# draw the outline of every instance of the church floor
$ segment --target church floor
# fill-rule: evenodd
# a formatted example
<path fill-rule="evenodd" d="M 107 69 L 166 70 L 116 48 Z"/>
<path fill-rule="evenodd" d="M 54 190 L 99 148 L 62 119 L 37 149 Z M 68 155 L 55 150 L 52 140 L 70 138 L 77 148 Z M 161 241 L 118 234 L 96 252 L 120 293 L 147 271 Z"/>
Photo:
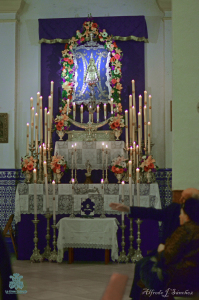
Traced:
<path fill-rule="evenodd" d="M 131 263 L 127 264 L 110 263 L 106 265 L 103 263 L 85 263 L 81 262 L 70 264 L 64 262 L 60 264 L 54 263 L 50 263 L 46 261 L 42 263 L 30 263 L 30 261 L 22 261 L 12 258 L 12 263 L 13 273 L 18 273 L 23 276 L 22 280 L 24 284 L 23 290 L 27 290 L 27 293 L 23 295 L 18 295 L 18 300 L 48 299 L 49 300 L 53 299 L 60 300 L 100 300 L 112 274 L 117 273 L 125 274 L 129 276 L 123 300 L 129 300 L 129 295 L 133 278 L 134 270 L 134 264 Z"/>

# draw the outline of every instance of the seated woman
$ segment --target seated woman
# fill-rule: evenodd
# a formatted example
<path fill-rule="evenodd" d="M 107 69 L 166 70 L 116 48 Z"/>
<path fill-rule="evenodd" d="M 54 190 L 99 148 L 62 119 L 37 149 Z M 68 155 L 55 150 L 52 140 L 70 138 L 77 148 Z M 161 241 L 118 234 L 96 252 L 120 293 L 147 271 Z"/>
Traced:
<path fill-rule="evenodd" d="M 166 240 L 165 244 L 160 244 L 157 250 L 157 254 L 152 257 L 145 257 L 142 261 L 140 267 L 140 278 L 146 289 L 142 290 L 142 294 L 147 294 L 147 289 L 157 292 L 162 290 L 164 295 L 166 293 L 174 293 L 174 297 L 178 295 L 175 293 L 180 293 L 185 296 L 191 295 L 199 290 L 199 218 L 198 214 L 199 210 L 199 200 L 190 197 L 184 204 L 182 204 L 180 216 L 180 225 L 171 236 L 171 237 Z M 140 299 L 138 298 L 134 298 L 133 294 L 133 300 Z M 162 295 L 160 295 L 159 299 L 162 299 Z M 152 297 L 155 299 L 158 297 Z"/>

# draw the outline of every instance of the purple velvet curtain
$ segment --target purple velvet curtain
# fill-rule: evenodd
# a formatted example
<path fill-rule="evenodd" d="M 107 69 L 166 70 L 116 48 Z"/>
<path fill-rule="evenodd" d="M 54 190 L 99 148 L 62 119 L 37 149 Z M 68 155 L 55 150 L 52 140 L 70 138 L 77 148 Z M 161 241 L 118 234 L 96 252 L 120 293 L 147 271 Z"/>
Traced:
<path fill-rule="evenodd" d="M 138 98 L 140 94 L 143 94 L 145 87 L 144 53 L 144 42 L 138 42 L 132 40 L 128 41 L 116 41 L 117 45 L 123 50 L 122 69 L 122 78 L 121 82 L 123 87 L 122 94 L 121 93 L 123 110 L 128 109 L 128 97 L 132 92 L 131 80 L 135 79 L 136 97 L 137 108 L 138 106 Z M 41 94 L 43 97 L 43 106 L 47 107 L 48 96 L 50 93 L 50 81 L 54 81 L 54 103 L 53 107 L 54 117 L 57 114 L 62 92 L 61 85 L 61 67 L 59 63 L 61 56 L 61 52 L 64 48 L 64 44 L 57 43 L 51 44 L 41 43 Z M 126 16 L 122 17 L 98 17 L 94 18 L 94 21 L 99 24 L 101 29 L 106 29 L 106 31 L 114 36 L 126 36 L 133 35 L 137 37 L 143 37 L 148 38 L 146 24 L 144 16 Z M 67 39 L 75 35 L 76 30 L 81 29 L 86 18 L 71 18 L 63 19 L 39 19 L 39 39 L 56 39 L 54 38 Z M 53 142 L 59 139 L 55 132 L 53 135 Z M 105 126 L 101 129 L 108 129 L 108 125 Z M 124 130 L 121 139 L 124 140 Z M 71 130 L 76 127 L 71 126 Z M 67 139 L 67 135 L 65 135 L 65 139 Z M 103 117 L 101 114 L 101 121 Z"/>

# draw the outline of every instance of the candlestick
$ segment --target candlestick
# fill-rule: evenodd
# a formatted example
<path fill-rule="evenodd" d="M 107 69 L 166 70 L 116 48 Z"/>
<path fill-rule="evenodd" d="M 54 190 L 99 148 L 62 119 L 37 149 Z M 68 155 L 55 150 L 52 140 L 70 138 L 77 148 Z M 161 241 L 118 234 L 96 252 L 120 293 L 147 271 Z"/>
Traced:
<path fill-rule="evenodd" d="M 125 110 L 125 138 L 126 148 L 128 151 L 128 110 Z"/>
<path fill-rule="evenodd" d="M 36 178 L 37 176 L 37 172 L 35 168 L 33 171 L 34 185 L 34 214 L 36 219 L 37 217 L 37 182 L 36 184 L 37 180 Z"/>
<path fill-rule="evenodd" d="M 105 218 L 106 217 L 104 211 L 104 181 L 105 180 L 101 179 L 101 183 L 102 195 L 102 215 L 101 213 L 100 218 Z"/>
<path fill-rule="evenodd" d="M 83 123 L 83 105 L 81 105 L 80 109 L 81 123 Z"/>
<path fill-rule="evenodd" d="M 27 133 L 26 146 L 26 155 L 29 155 L 29 123 L 27 123 Z"/>
<path fill-rule="evenodd" d="M 45 138 L 45 145 L 49 144 L 48 143 L 47 136 L 48 129 L 47 128 L 47 108 L 45 108 L 44 111 L 44 120 L 45 132 L 44 136 Z"/>
<path fill-rule="evenodd" d="M 73 175 L 73 153 L 74 155 L 73 151 L 74 147 L 72 144 L 71 149 L 72 147 L 71 156 L 71 179 L 69 183 L 72 183 Z"/>
<path fill-rule="evenodd" d="M 132 161 L 129 161 L 129 194 L 130 206 L 132 206 Z"/>
<path fill-rule="evenodd" d="M 51 128 L 52 120 L 52 108 L 51 104 L 52 106 L 51 101 L 51 96 L 48 96 L 48 105 L 49 119 L 49 125 L 48 123 L 49 126 L 47 127 Z M 48 142 L 49 144 L 49 141 Z"/>
<path fill-rule="evenodd" d="M 134 143 L 135 139 L 135 134 L 136 122 L 135 124 L 136 116 L 135 118 L 136 115 L 135 108 L 136 107 L 132 106 L 132 143 Z"/>
<path fill-rule="evenodd" d="M 49 213 L 49 204 L 48 189 L 48 184 L 47 169 L 47 165 L 45 160 L 43 163 L 44 171 L 45 183 L 46 197 L 46 204 L 47 210 Z"/>
<path fill-rule="evenodd" d="M 151 138 L 150 134 L 151 130 L 151 124 L 152 123 L 148 122 L 148 155 L 150 155 L 151 151 Z"/>
<path fill-rule="evenodd" d="M 104 103 L 104 117 L 105 121 L 107 117 L 106 104 L 107 103 Z"/>
<path fill-rule="evenodd" d="M 73 103 L 73 120 L 75 120 L 76 116 L 76 105 L 74 101 Z"/>
<path fill-rule="evenodd" d="M 144 109 L 144 143 L 145 151 L 146 153 L 147 139 L 147 108 L 145 104 Z"/>
<path fill-rule="evenodd" d="M 140 206 L 140 179 L 139 175 L 140 169 L 138 168 L 136 168 L 136 177 L 137 191 L 137 205 Z"/>
<path fill-rule="evenodd" d="M 104 180 L 104 143 L 102 143 L 102 176 Z"/>
<path fill-rule="evenodd" d="M 48 145 L 47 143 L 48 149 L 50 149 L 50 145 L 51 135 L 51 131 L 50 127 L 51 129 L 50 124 L 50 112 L 47 112 L 47 123 L 48 137 Z"/>
<path fill-rule="evenodd" d="M 102 194 L 103 199 L 104 197 L 104 181 L 105 180 L 101 179 L 101 184 Z"/>
<path fill-rule="evenodd" d="M 111 105 L 111 114 L 113 114 L 113 99 L 112 97 L 110 101 Z"/>
<path fill-rule="evenodd" d="M 54 83 L 55 82 L 51 81 L 51 118 L 52 116 L 51 120 L 51 124 L 52 126 L 53 112 L 53 106 L 54 100 L 53 102 L 54 88 Z"/>
<path fill-rule="evenodd" d="M 141 138 L 140 143 L 142 140 L 142 97 L 143 96 L 139 95 L 139 105 L 140 119 L 140 126 L 141 130 L 140 128 L 140 134 Z M 141 145 L 139 145 L 140 149 L 141 152 Z"/>
<path fill-rule="evenodd" d="M 131 145 L 130 150 L 130 160 L 131 162 L 133 158 L 132 153 L 133 149 Z"/>
<path fill-rule="evenodd" d="M 31 147 L 33 147 L 34 133 L 34 107 L 32 107 L 31 112 Z"/>
<path fill-rule="evenodd" d="M 132 95 L 129 95 L 129 125 L 130 123 L 129 130 L 130 144 L 131 146 L 132 144 L 133 141 L 132 140 L 132 128 L 133 130 L 132 125 Z"/>
<path fill-rule="evenodd" d="M 42 104 L 43 100 L 42 96 L 40 96 L 40 101 L 39 99 L 40 103 L 40 142 L 42 145 L 43 141 L 43 102 Z"/>
<path fill-rule="evenodd" d="M 97 124 L 99 121 L 99 105 L 97 105 Z"/>
<path fill-rule="evenodd" d="M 137 161 L 136 164 L 137 162 L 137 167 L 139 167 L 139 145 L 136 145 L 136 153 Z"/>
<path fill-rule="evenodd" d="M 37 92 L 37 104 L 36 111 L 39 116 L 39 102 L 40 96 L 40 92 Z"/>
<path fill-rule="evenodd" d="M 35 117 L 35 151 L 37 155 L 38 152 L 38 115 L 36 112 Z"/>
<path fill-rule="evenodd" d="M 91 120 L 91 116 L 92 114 L 89 110 L 89 122 L 93 122 Z M 90 105 L 90 110 L 92 108 Z"/>
<path fill-rule="evenodd" d="M 136 107 L 135 94 L 135 80 L 132 80 L 132 90 L 133 104 L 134 108 L 135 106 L 135 110 L 136 112 Z M 136 120 L 136 113 L 135 116 L 135 125 L 137 123 Z"/>
<path fill-rule="evenodd" d="M 67 116 L 69 113 L 69 99 L 67 99 Z"/>
<path fill-rule="evenodd" d="M 73 177 L 71 180 L 72 186 L 72 212 L 70 216 L 71 218 L 75 218 L 74 209 L 74 185 L 75 181 Z"/>
<path fill-rule="evenodd" d="M 125 183 L 123 180 L 121 184 L 122 184 L 122 204 L 124 204 L 124 187 Z M 124 221 L 124 213 L 122 210 L 122 221 Z"/>
<path fill-rule="evenodd" d="M 41 166 L 42 156 L 42 147 L 40 144 L 39 149 L 39 170 L 41 170 Z"/>
<path fill-rule="evenodd" d="M 53 221 L 56 222 L 56 217 L 55 212 L 56 210 L 55 203 L 56 205 L 55 200 L 55 182 L 53 179 L 52 183 L 53 191 Z"/>
<path fill-rule="evenodd" d="M 136 144 L 137 143 L 133 142 L 133 156 L 134 168 L 136 166 L 136 162 L 135 158 L 136 154 Z"/>
<path fill-rule="evenodd" d="M 147 106 L 147 91 L 144 91 L 144 106 Z"/>
<path fill-rule="evenodd" d="M 138 112 L 138 141 L 139 149 L 141 152 L 141 114 L 142 113 Z"/>
<path fill-rule="evenodd" d="M 151 127 L 152 130 L 152 98 L 150 94 L 149 97 L 149 120 Z M 150 135 L 152 138 L 152 131 L 151 129 Z"/>
<path fill-rule="evenodd" d="M 106 145 L 106 176 L 104 182 L 104 183 L 108 184 L 109 183 L 108 180 L 108 145 Z"/>

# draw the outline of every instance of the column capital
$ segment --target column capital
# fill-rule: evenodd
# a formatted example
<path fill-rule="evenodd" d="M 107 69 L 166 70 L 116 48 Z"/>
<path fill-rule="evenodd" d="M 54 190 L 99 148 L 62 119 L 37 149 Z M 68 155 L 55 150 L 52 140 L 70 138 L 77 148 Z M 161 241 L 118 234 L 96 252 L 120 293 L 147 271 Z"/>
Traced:
<path fill-rule="evenodd" d="M 172 9 L 172 1 L 170 0 L 156 0 L 156 2 L 159 8 L 162 12 L 171 11 Z"/>
<path fill-rule="evenodd" d="M 12 13 L 16 14 L 18 11 L 20 7 L 23 0 L 0 0 L 0 12 L 1 14 Z"/>

